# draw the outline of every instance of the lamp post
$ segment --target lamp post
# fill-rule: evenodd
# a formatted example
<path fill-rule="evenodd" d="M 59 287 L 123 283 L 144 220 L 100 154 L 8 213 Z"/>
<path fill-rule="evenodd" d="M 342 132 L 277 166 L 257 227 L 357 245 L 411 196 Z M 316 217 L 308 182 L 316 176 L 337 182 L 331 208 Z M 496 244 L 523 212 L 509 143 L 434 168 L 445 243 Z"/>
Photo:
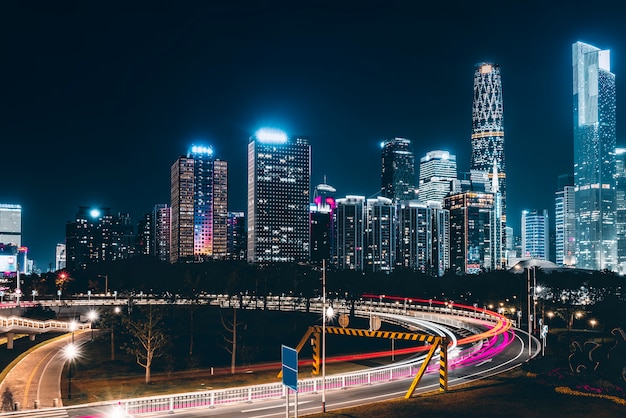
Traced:
<path fill-rule="evenodd" d="M 98 319 L 98 315 L 97 311 L 93 310 L 90 310 L 88 313 L 88 318 L 90 322 L 91 334 L 91 341 L 95 340 L 94 339 L 94 335 L 93 322 L 97 320 Z"/>
<path fill-rule="evenodd" d="M 73 342 L 65 346 L 63 354 L 65 358 L 69 361 L 68 370 L 68 399 L 72 398 L 71 392 L 72 366 L 74 360 L 78 355 L 78 348 Z"/>
<path fill-rule="evenodd" d="M 589 322 L 592 327 L 592 330 L 596 329 L 595 328 L 595 326 L 597 322 L 595 319 L 591 319 Z"/>
<path fill-rule="evenodd" d="M 325 413 L 326 412 L 325 403 L 325 387 L 326 383 L 325 379 L 326 367 L 326 301 L 326 281 L 325 260 L 323 260 L 322 273 L 322 339 L 322 412 Z"/>
<path fill-rule="evenodd" d="M 99 278 L 105 278 L 105 295 L 108 295 L 108 274 L 104 275 L 98 275 Z"/>

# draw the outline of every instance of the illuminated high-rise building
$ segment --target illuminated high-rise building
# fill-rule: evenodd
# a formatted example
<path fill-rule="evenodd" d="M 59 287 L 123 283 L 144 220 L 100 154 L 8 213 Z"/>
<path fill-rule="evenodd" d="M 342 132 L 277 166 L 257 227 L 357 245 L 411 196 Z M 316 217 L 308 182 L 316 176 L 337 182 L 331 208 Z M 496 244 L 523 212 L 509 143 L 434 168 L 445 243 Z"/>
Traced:
<path fill-rule="evenodd" d="M 457 274 L 475 274 L 492 268 L 492 253 L 493 248 L 490 243 L 492 235 L 491 226 L 494 210 L 494 194 L 488 192 L 467 190 L 460 193 L 452 194 L 444 198 L 444 208 L 450 211 L 450 268 Z"/>
<path fill-rule="evenodd" d="M 615 176 L 616 182 L 616 213 L 615 218 L 617 237 L 617 271 L 621 274 L 626 273 L 626 148 L 617 148 L 615 153 L 616 161 L 616 172 Z"/>
<path fill-rule="evenodd" d="M 365 254 L 365 264 L 370 271 L 375 272 L 379 272 L 392 273 L 395 263 L 396 241 L 396 207 L 393 200 L 384 197 L 366 199 L 366 215 L 365 238 L 366 249 Z"/>
<path fill-rule="evenodd" d="M 212 148 L 193 145 L 186 156 L 180 156 L 171 168 L 171 225 L 170 262 L 189 261 L 201 261 L 212 258 L 225 258 L 227 251 L 227 198 L 228 194 L 227 171 L 227 162 L 214 157 Z"/>
<path fill-rule="evenodd" d="M 576 268 L 596 270 L 617 270 L 617 246 L 615 192 L 616 107 L 615 75 L 610 71 L 610 52 L 581 42 L 572 44 L 573 90 L 574 173 L 576 216 L 577 231 L 576 236 L 577 249 Z"/>
<path fill-rule="evenodd" d="M 246 242 L 247 238 L 246 233 L 246 229 L 245 212 L 229 212 L 228 215 L 227 249 L 228 255 L 228 259 L 235 260 L 246 260 L 246 253 L 247 247 Z"/>
<path fill-rule="evenodd" d="M 343 198 L 337 199 L 336 218 L 336 264 L 338 269 L 345 270 L 351 270 L 362 271 L 364 267 L 365 233 L 365 229 L 367 220 L 366 207 L 366 201 L 364 196 L 358 196 L 350 195 Z"/>
<path fill-rule="evenodd" d="M 22 209 L 21 205 L 15 204 L 0 204 L 0 243 L 5 244 L 10 244 L 19 247 L 21 246 L 22 236 L 21 238 L 22 230 Z"/>
<path fill-rule="evenodd" d="M 526 210 L 522 211 L 521 225 L 522 241 L 522 250 L 523 258 L 529 258 L 549 261 L 549 225 L 548 210 Z"/>
<path fill-rule="evenodd" d="M 433 201 L 442 204 L 444 197 L 448 195 L 454 188 L 454 184 L 457 179 L 457 171 L 456 156 L 446 151 L 435 150 L 428 153 L 420 159 L 419 174 L 419 200 L 425 203 Z"/>
<path fill-rule="evenodd" d="M 570 267 L 575 266 L 576 262 L 576 241 L 575 243 L 576 229 L 575 192 L 573 175 L 569 174 L 565 174 L 558 177 L 558 185 L 555 197 L 555 263 L 560 266 Z"/>
<path fill-rule="evenodd" d="M 322 265 L 323 259 L 331 262 L 333 258 L 335 239 L 335 210 L 336 206 L 335 197 L 336 188 L 324 183 L 316 186 L 314 193 L 313 202 L 310 207 L 311 227 L 310 262 L 315 265 Z"/>
<path fill-rule="evenodd" d="M 123 260 L 132 258 L 135 254 L 136 237 L 130 215 L 126 213 L 112 213 L 109 207 L 100 207 L 96 208 L 80 206 L 74 220 L 66 223 L 66 267 L 71 270 L 85 269 L 88 265 L 101 262 Z"/>
<path fill-rule="evenodd" d="M 248 261 L 258 263 L 281 262 L 308 262 L 309 256 L 310 226 L 309 222 L 311 149 L 308 139 L 300 137 L 290 138 L 283 132 L 272 129 L 261 129 L 251 137 L 248 146 L 248 226 L 247 255 Z"/>
<path fill-rule="evenodd" d="M 501 224 L 499 230 L 493 230 L 500 235 L 500 249 L 506 248 L 506 171 L 504 147 L 503 102 L 500 68 L 497 64 L 483 62 L 476 65 L 474 74 L 473 95 L 472 129 L 471 142 L 472 148 L 470 170 L 484 171 L 491 178 L 497 172 L 497 184 L 500 195 L 499 208 Z M 504 269 L 505 263 L 504 258 L 498 260 L 494 260 L 494 264 Z M 506 254 L 502 250 L 501 255 Z"/>
<path fill-rule="evenodd" d="M 156 204 L 153 209 L 152 216 L 153 220 L 152 231 L 153 229 L 151 245 L 153 248 L 150 254 L 152 254 L 162 261 L 169 261 L 170 247 L 171 207 L 166 204 Z"/>
<path fill-rule="evenodd" d="M 394 201 L 415 199 L 415 160 L 411 145 L 411 140 L 403 138 L 392 138 L 381 143 L 382 166 L 381 187 L 381 195 Z"/>
<path fill-rule="evenodd" d="M 442 276 L 450 266 L 449 237 L 450 219 L 448 210 L 442 209 L 441 205 L 432 201 L 427 204 L 417 200 L 398 202 L 398 249 L 396 257 L 396 264 L 401 266 L 433 276 Z"/>

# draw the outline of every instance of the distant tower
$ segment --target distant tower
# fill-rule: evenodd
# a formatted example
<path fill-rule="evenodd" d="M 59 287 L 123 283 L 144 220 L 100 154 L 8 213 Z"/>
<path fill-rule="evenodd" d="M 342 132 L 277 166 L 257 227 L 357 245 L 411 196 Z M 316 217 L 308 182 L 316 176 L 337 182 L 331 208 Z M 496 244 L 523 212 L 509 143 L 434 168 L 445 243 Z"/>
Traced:
<path fill-rule="evenodd" d="M 549 261 L 549 222 L 547 210 L 524 210 L 522 213 L 521 225 L 522 239 L 522 253 L 523 258 L 531 258 Z"/>
<path fill-rule="evenodd" d="M 64 244 L 59 243 L 56 245 L 55 256 L 55 267 L 54 271 L 58 271 L 66 268 L 66 245 Z"/>
<path fill-rule="evenodd" d="M 171 168 L 171 225 L 170 262 L 174 263 L 180 261 L 200 261 L 210 258 L 224 258 L 226 254 L 227 210 L 228 189 L 227 178 L 227 162 L 214 158 L 213 151 L 210 147 L 193 145 L 186 156 L 180 156 Z"/>
<path fill-rule="evenodd" d="M 248 146 L 248 228 L 247 253 L 248 261 L 256 263 L 283 262 L 309 262 L 309 224 L 311 147 L 307 138 L 298 137 L 291 139 L 283 132 L 271 129 L 260 129 L 250 140 Z"/>
<path fill-rule="evenodd" d="M 232 260 L 246 260 L 246 238 L 247 240 L 246 231 L 246 221 L 244 212 L 228 212 L 228 242 L 227 246 L 228 258 Z"/>
<path fill-rule="evenodd" d="M 365 241 L 366 247 L 365 262 L 369 270 L 375 272 L 383 272 L 388 273 L 392 272 L 395 263 L 396 225 L 396 207 L 393 200 L 385 197 L 366 199 L 366 218 Z"/>
<path fill-rule="evenodd" d="M 573 175 L 568 174 L 559 176 L 558 181 L 558 187 L 555 196 L 555 252 L 556 250 L 555 261 L 558 266 L 572 267 L 576 265 L 576 241 L 575 243 L 576 229 L 575 191 Z"/>
<path fill-rule="evenodd" d="M 450 268 L 457 274 L 475 274 L 491 268 L 492 248 L 490 244 L 491 236 L 491 223 L 493 219 L 494 201 L 494 194 L 483 191 L 464 190 L 458 193 L 450 195 L 444 199 L 444 208 L 449 210 L 450 216 Z M 478 186 L 485 186 L 481 181 Z"/>
<path fill-rule="evenodd" d="M 617 244 L 615 210 L 615 177 L 616 121 L 616 98 L 615 75 L 610 72 L 610 52 L 581 42 L 572 44 L 573 87 L 574 161 L 574 177 L 577 233 L 576 238 L 577 247 L 576 268 L 599 270 L 617 270 Z"/>
<path fill-rule="evenodd" d="M 449 233 L 450 224 L 449 211 L 441 208 L 441 205 L 434 202 L 427 204 L 417 200 L 398 202 L 398 252 L 396 256 L 397 265 L 427 274 L 431 276 L 441 276 L 450 268 Z"/>
<path fill-rule="evenodd" d="M 312 264 L 318 265 L 322 265 L 322 260 L 333 261 L 335 238 L 335 214 L 336 204 L 335 197 L 336 189 L 328 184 L 324 183 L 316 186 L 313 200 L 310 211 L 311 221 L 311 231 L 310 260 Z"/>
<path fill-rule="evenodd" d="M 135 253 L 135 240 L 134 227 L 129 214 L 122 213 L 112 214 L 109 207 L 90 208 L 80 205 L 75 220 L 66 223 L 66 265 L 69 270 L 85 269 L 88 265 L 95 263 L 120 260 L 132 258 Z"/>
<path fill-rule="evenodd" d="M 413 152 L 411 148 L 411 140 L 403 138 L 394 138 L 382 142 L 381 146 L 382 150 L 382 158 L 381 195 L 394 201 L 415 199 L 415 160 Z"/>
<path fill-rule="evenodd" d="M 154 240 L 150 243 L 153 247 L 151 254 L 155 255 L 160 261 L 169 261 L 170 257 L 170 240 L 171 208 L 166 204 L 156 204 L 153 210 L 153 231 L 152 236 Z"/>
<path fill-rule="evenodd" d="M 351 270 L 362 271 L 364 267 L 365 232 L 366 216 L 365 196 L 347 196 L 336 200 L 337 205 L 336 228 L 336 263 L 338 268 L 344 270 Z"/>
<path fill-rule="evenodd" d="M 506 172 L 504 146 L 503 103 L 501 76 L 499 66 L 491 63 L 478 63 L 474 71 L 472 126 L 471 144 L 472 148 L 470 170 L 477 170 L 485 172 L 492 178 L 494 160 L 496 165 L 498 178 L 498 187 L 501 197 L 500 207 L 501 211 L 501 248 L 505 248 L 506 244 Z"/>
<path fill-rule="evenodd" d="M 616 172 L 615 176 L 616 182 L 616 217 L 615 217 L 617 237 L 617 271 L 621 274 L 626 273 L 626 148 L 617 148 L 615 153 L 616 155 Z"/>
<path fill-rule="evenodd" d="M 454 183 L 457 179 L 457 171 L 456 156 L 449 153 L 450 152 L 436 150 L 428 153 L 420 159 L 419 174 L 419 200 L 426 203 L 430 201 L 438 202 L 439 204 L 443 204 L 443 200 L 453 189 Z"/>
<path fill-rule="evenodd" d="M 19 247 L 21 246 L 22 220 L 21 222 L 22 213 L 22 209 L 21 205 L 15 204 L 0 204 L 0 243 L 5 244 L 10 244 Z"/>

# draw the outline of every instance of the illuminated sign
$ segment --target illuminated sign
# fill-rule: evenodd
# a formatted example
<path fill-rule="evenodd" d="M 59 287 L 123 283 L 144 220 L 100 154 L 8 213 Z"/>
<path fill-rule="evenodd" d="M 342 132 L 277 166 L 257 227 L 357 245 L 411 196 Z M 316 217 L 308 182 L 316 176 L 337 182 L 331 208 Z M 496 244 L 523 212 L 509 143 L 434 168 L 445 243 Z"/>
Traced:
<path fill-rule="evenodd" d="M 204 146 L 199 146 L 193 145 L 191 148 L 191 152 L 195 154 L 203 154 L 212 155 L 213 151 L 212 147 Z"/>
<path fill-rule="evenodd" d="M 257 140 L 262 143 L 282 144 L 286 143 L 288 139 L 286 133 L 280 130 L 271 128 L 262 128 L 257 131 L 255 135 Z"/>

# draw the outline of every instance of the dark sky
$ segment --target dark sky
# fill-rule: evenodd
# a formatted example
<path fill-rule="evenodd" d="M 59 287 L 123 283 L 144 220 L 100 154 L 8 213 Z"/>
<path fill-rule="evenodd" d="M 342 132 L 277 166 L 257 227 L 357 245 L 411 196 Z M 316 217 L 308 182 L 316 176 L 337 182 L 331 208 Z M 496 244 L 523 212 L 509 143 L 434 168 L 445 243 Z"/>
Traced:
<path fill-rule="evenodd" d="M 0 3 L 0 133 L 3 181 L 0 190 L 0 203 L 17 203 L 23 206 L 23 243 L 43 271 L 54 261 L 55 244 L 64 242 L 66 222 L 73 220 L 79 206 L 96 205 L 131 214 L 135 222 L 157 203 L 169 203 L 169 166 L 194 143 L 212 145 L 218 157 L 229 161 L 230 210 L 246 210 L 246 145 L 253 132 L 263 126 L 282 128 L 291 136 L 306 135 L 311 139 L 313 158 L 312 185 L 326 181 L 336 187 L 339 198 L 348 194 L 371 196 L 380 188 L 380 140 L 397 136 L 412 139 L 417 160 L 430 150 L 441 149 L 456 153 L 459 171 L 468 171 L 470 155 L 471 109 L 474 64 L 484 61 L 500 64 L 503 83 L 508 222 L 518 232 L 522 209 L 549 209 L 552 217 L 557 175 L 573 171 L 571 44 L 580 40 L 611 51 L 612 69 L 617 79 L 618 144 L 625 145 L 622 125 L 626 122 L 626 47 L 626 6 L 617 1 L 591 2 L 573 1 L 548 2 L 492 1 L 385 2 L 297 1 L 286 3 L 227 1 L 138 2 L 51 2 L 7 1 Z"/>

